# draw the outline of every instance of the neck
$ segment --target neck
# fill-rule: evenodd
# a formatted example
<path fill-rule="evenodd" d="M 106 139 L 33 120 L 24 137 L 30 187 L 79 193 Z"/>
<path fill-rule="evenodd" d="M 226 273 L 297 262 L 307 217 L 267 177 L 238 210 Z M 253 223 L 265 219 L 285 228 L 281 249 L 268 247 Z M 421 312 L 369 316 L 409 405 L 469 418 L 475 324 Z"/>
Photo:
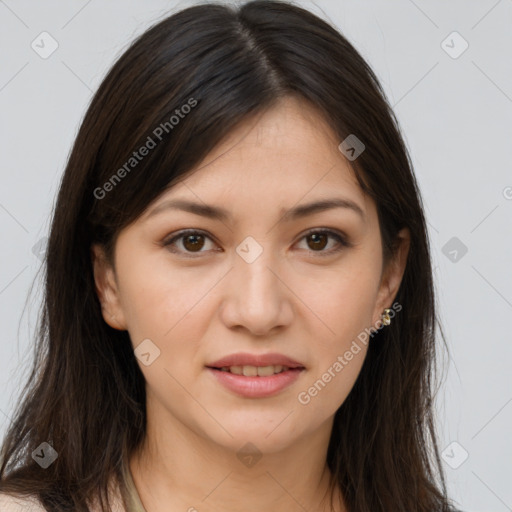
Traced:
<path fill-rule="evenodd" d="M 163 428 L 152 422 L 148 416 L 146 439 L 137 452 L 132 455 L 129 464 L 133 479 L 146 512 L 167 512 L 176 510 L 191 512 L 224 512 L 233 511 L 260 512 L 267 509 L 276 512 L 345 512 L 339 490 L 334 491 L 333 509 L 330 505 L 330 473 L 326 465 L 327 447 L 332 426 L 331 421 L 313 434 L 279 450 L 262 453 L 258 451 L 245 457 L 243 451 L 230 449 L 194 432 L 175 419 Z M 246 445 L 247 440 L 239 442 L 240 446 Z"/>

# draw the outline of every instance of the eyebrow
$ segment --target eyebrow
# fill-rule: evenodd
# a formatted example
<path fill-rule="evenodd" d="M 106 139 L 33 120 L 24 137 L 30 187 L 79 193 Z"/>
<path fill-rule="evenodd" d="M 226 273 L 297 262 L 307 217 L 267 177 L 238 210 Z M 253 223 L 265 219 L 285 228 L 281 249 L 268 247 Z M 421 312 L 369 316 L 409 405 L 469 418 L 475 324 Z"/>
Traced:
<path fill-rule="evenodd" d="M 342 208 L 350 210 L 358 214 L 364 221 L 365 217 L 363 209 L 356 203 L 350 199 L 342 198 L 328 198 L 297 206 L 288 210 L 281 209 L 280 215 L 284 221 L 293 221 L 311 215 L 336 208 Z M 232 218 L 229 211 L 221 207 L 214 206 L 203 203 L 199 203 L 183 199 L 172 199 L 161 203 L 148 213 L 147 218 L 154 216 L 170 209 L 185 211 L 197 215 L 220 221 L 228 221 Z"/>

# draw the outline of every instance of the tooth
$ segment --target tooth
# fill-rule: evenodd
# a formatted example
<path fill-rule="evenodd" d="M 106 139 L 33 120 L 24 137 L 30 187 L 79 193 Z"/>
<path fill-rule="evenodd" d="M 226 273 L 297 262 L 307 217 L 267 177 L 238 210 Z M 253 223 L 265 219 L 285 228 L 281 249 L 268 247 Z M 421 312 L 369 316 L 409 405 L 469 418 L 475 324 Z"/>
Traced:
<path fill-rule="evenodd" d="M 257 367 L 253 366 L 243 366 L 243 375 L 246 376 L 257 376 L 258 372 L 258 371 Z"/>
<path fill-rule="evenodd" d="M 243 366 L 237 366 L 223 367 L 219 369 L 222 371 L 227 371 L 237 375 L 251 376 L 257 376 L 264 377 L 269 376 L 283 372 L 289 370 L 289 367 L 282 365 L 270 365 L 262 367 L 258 367 L 250 365 L 245 365 Z"/>
<path fill-rule="evenodd" d="M 258 376 L 262 376 L 261 377 L 273 375 L 275 372 L 276 374 L 276 370 L 274 366 L 267 366 L 263 367 L 259 367 L 257 368 L 257 372 Z"/>

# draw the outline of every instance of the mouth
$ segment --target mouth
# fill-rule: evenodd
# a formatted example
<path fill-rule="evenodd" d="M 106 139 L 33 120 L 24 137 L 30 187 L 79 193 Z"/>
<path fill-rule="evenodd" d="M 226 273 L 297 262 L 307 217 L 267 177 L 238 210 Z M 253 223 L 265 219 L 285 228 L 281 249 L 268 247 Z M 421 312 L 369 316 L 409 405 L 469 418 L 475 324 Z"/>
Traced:
<path fill-rule="evenodd" d="M 294 367 L 282 364 L 267 364 L 264 366 L 246 365 L 214 366 L 206 366 L 206 369 L 214 379 L 213 382 L 219 384 L 226 390 L 239 397 L 255 399 L 256 398 L 269 398 L 277 395 L 297 381 L 305 370 L 304 366 L 299 365 Z"/>
<path fill-rule="evenodd" d="M 286 370 L 300 368 L 304 369 L 304 365 L 288 356 L 278 353 L 271 353 L 257 354 L 240 352 L 229 355 L 207 364 L 207 367 L 246 376 L 267 376 Z"/>
<path fill-rule="evenodd" d="M 228 356 L 205 366 L 214 379 L 226 389 L 235 394 L 247 398 L 263 398 L 273 396 L 277 394 L 294 383 L 306 369 L 302 364 L 290 358 L 280 354 L 266 354 L 260 355 L 239 353 Z"/>
<path fill-rule="evenodd" d="M 208 366 L 206 367 L 208 368 L 241 376 L 250 377 L 267 377 L 289 371 L 299 371 L 305 368 L 303 367 L 297 367 L 291 368 L 285 365 L 278 365 L 258 366 L 246 365 L 242 366 L 238 365 L 233 366 L 214 367 Z"/>

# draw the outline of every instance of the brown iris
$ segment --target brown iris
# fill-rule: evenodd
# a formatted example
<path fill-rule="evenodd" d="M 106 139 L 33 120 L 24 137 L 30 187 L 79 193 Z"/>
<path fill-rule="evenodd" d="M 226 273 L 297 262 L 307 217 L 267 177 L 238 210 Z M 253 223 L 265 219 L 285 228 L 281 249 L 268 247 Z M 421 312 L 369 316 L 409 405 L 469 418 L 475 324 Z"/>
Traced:
<path fill-rule="evenodd" d="M 313 249 L 321 249 L 325 248 L 327 241 L 328 237 L 326 234 L 318 233 L 312 233 L 306 238 L 311 239 L 314 241 L 314 245 L 312 246 L 308 243 L 309 247 Z"/>
<path fill-rule="evenodd" d="M 199 234 L 190 234 L 183 237 L 183 244 L 186 249 L 192 252 L 197 250 L 201 250 L 204 244 L 204 236 Z M 203 239 L 201 240 L 198 239 Z"/>

